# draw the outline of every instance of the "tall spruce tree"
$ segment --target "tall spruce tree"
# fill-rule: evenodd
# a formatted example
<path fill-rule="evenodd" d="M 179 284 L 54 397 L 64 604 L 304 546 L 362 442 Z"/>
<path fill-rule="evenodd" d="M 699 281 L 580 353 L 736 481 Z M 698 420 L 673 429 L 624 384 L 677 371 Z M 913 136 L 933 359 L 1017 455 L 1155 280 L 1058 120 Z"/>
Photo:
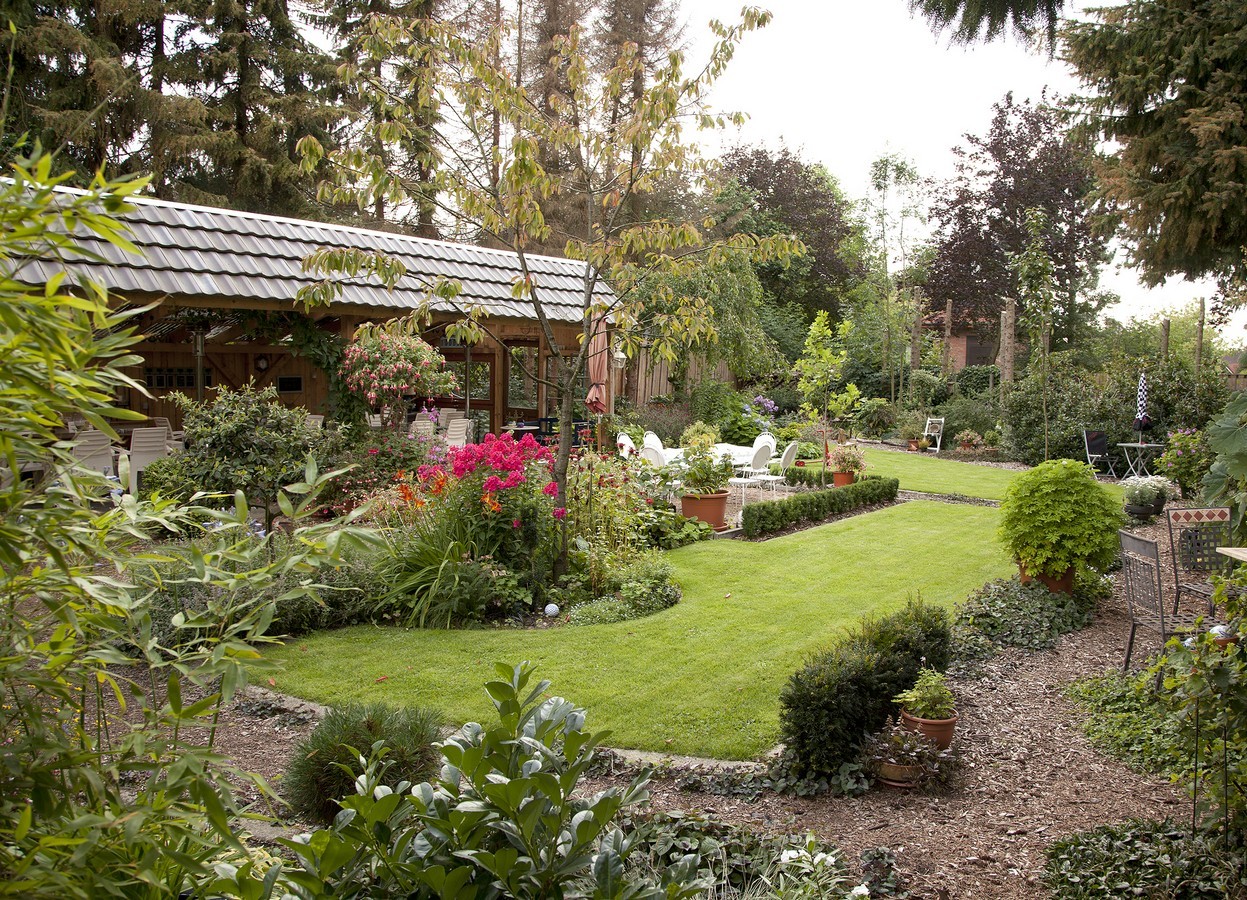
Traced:
<path fill-rule="evenodd" d="M 183 94 L 199 105 L 201 116 L 168 133 L 158 153 L 164 194 L 177 199 L 276 214 L 315 215 L 313 179 L 299 170 L 295 146 L 302 137 L 311 135 L 327 141 L 326 126 L 335 113 L 323 96 L 334 75 L 332 60 L 307 41 L 286 0 L 179 0 L 182 13 L 173 32 L 166 79 L 170 91 Z"/>
<path fill-rule="evenodd" d="M 1092 12 L 1095 20 L 1070 25 L 1063 34 L 1065 54 L 1091 93 L 1079 103 L 1086 124 L 1097 138 L 1113 142 L 1114 148 L 1098 165 L 1101 196 L 1122 216 L 1126 236 L 1133 242 L 1133 258 L 1146 282 L 1157 284 L 1170 275 L 1213 276 L 1228 284 L 1247 275 L 1247 6 L 1241 0 L 1137 0 Z"/>

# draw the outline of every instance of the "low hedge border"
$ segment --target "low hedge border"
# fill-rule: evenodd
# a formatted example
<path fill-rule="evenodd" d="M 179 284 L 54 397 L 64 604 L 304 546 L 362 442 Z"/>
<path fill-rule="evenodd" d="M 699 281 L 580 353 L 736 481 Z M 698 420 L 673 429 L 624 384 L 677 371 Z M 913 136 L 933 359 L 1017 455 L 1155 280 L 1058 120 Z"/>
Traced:
<path fill-rule="evenodd" d="M 895 500 L 899 489 L 898 479 L 869 476 L 845 487 L 800 493 L 782 500 L 763 501 L 745 506 L 742 513 L 742 527 L 745 536 L 751 538 L 779 531 L 804 522 L 817 522 L 834 515 L 844 514 L 863 507 Z"/>

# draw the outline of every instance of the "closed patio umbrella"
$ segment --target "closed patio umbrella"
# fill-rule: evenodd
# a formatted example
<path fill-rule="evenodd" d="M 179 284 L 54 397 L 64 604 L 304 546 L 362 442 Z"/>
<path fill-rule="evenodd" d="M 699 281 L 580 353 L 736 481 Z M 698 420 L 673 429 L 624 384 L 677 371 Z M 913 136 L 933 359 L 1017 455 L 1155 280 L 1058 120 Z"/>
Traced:
<path fill-rule="evenodd" d="M 1136 418 L 1133 426 L 1135 431 L 1140 433 L 1140 443 L 1142 432 L 1151 429 L 1152 425 L 1150 418 L 1147 412 L 1148 396 L 1147 376 L 1145 372 L 1141 372 L 1137 392 L 1137 401 Z"/>
<path fill-rule="evenodd" d="M 606 390 L 609 373 L 609 341 L 605 321 L 600 318 L 594 321 L 588 356 L 588 375 L 589 387 L 585 401 L 587 409 L 592 413 L 600 415 L 607 411 L 607 397 Z"/>

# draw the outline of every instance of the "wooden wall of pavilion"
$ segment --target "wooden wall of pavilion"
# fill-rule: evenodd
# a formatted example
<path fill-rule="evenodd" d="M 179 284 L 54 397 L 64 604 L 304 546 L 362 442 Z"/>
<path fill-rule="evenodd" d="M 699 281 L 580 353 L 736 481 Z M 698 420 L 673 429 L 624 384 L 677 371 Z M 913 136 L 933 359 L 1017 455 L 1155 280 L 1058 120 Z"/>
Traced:
<path fill-rule="evenodd" d="M 467 408 L 478 423 L 477 436 L 485 429 L 496 432 L 508 421 L 554 415 L 552 392 L 519 374 L 512 378 L 512 348 L 525 348 L 543 372 L 552 368 L 552 355 L 541 336 L 538 322 L 522 319 L 494 319 L 488 327 L 497 338 L 487 337 L 471 349 L 446 340 L 443 329 L 452 316 L 436 317 L 425 336 L 458 372 L 471 372 L 454 396 L 432 398 L 438 408 Z M 223 386 L 235 390 L 251 381 L 258 387 L 275 386 L 283 403 L 305 408 L 312 413 L 325 413 L 329 393 L 326 375 L 310 361 L 294 354 L 286 345 L 240 339 L 240 328 L 225 329 L 205 342 L 206 398 Z M 147 385 L 148 397 L 135 390 L 120 398 L 123 405 L 149 416 L 166 416 L 177 430 L 183 414 L 171 396 L 177 391 L 195 398 L 195 359 L 190 333 L 159 322 L 180 307 L 167 303 L 148 313 L 140 323 L 139 331 L 160 335 L 137 345 L 133 350 L 145 360 L 143 365 L 126 370 L 137 382 Z M 335 308 L 331 314 L 321 312 L 320 326 L 349 337 L 361 322 L 388 318 L 366 310 L 347 312 Z M 562 348 L 579 348 L 579 327 L 568 324 L 555 324 L 555 335 Z M 244 310 L 240 303 L 218 302 L 185 309 Z"/>

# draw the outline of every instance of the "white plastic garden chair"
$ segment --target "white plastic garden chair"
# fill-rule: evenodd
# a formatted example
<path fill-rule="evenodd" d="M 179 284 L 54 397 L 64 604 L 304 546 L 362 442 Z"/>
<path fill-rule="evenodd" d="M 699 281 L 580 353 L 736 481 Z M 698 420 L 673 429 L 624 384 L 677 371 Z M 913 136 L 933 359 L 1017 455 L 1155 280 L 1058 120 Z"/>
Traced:
<path fill-rule="evenodd" d="M 447 447 L 463 447 L 468 442 L 473 424 L 471 420 L 461 417 L 453 419 L 447 427 L 445 436 Z"/>
<path fill-rule="evenodd" d="M 381 414 L 369 414 L 367 418 L 368 426 L 373 429 L 380 429 L 383 424 L 383 420 Z"/>
<path fill-rule="evenodd" d="M 443 430 L 448 432 L 452 423 L 461 420 L 465 420 L 466 416 L 465 412 L 460 409 L 440 409 L 438 416 L 437 426 Z"/>
<path fill-rule="evenodd" d="M 414 437 L 420 436 L 428 438 L 432 438 L 435 434 L 436 430 L 436 426 L 434 422 L 425 416 L 418 416 L 410 423 L 408 431 L 409 436 Z"/>
<path fill-rule="evenodd" d="M 184 432 L 178 431 L 173 431 L 168 417 L 148 417 L 152 427 L 164 427 L 166 431 L 166 438 L 170 451 L 179 450 L 184 449 Z"/>
<path fill-rule="evenodd" d="M 307 426 L 316 429 L 323 429 L 325 416 L 317 414 L 308 414 L 306 420 Z"/>
<path fill-rule="evenodd" d="M 651 447 L 643 447 L 639 454 L 641 459 L 655 466 L 660 468 L 665 465 L 665 460 L 663 454 Z"/>
<path fill-rule="evenodd" d="M 653 431 L 645 431 L 643 439 L 643 447 L 649 447 L 656 450 L 665 457 L 665 448 L 661 439 Z"/>
<path fill-rule="evenodd" d="M 167 433 L 167 426 L 161 427 L 135 428 L 130 437 L 130 448 L 127 455 L 129 470 L 129 489 L 132 494 L 137 494 L 140 474 L 147 465 L 156 460 L 170 455 L 170 444 Z"/>
<path fill-rule="evenodd" d="M 767 473 L 758 476 L 757 481 L 770 486 L 773 493 L 778 491 L 779 485 L 785 481 L 785 472 L 795 464 L 798 448 L 798 441 L 792 441 L 786 446 L 779 463 L 779 475 L 770 474 L 769 467 Z"/>
<path fill-rule="evenodd" d="M 619 454 L 623 458 L 628 458 L 637 454 L 637 449 L 634 443 L 627 433 L 621 432 L 617 435 L 616 442 Z"/>
<path fill-rule="evenodd" d="M 75 435 L 71 452 L 81 470 L 97 472 L 106 476 L 114 473 L 116 454 L 108 435 L 99 430 L 84 430 Z"/>

